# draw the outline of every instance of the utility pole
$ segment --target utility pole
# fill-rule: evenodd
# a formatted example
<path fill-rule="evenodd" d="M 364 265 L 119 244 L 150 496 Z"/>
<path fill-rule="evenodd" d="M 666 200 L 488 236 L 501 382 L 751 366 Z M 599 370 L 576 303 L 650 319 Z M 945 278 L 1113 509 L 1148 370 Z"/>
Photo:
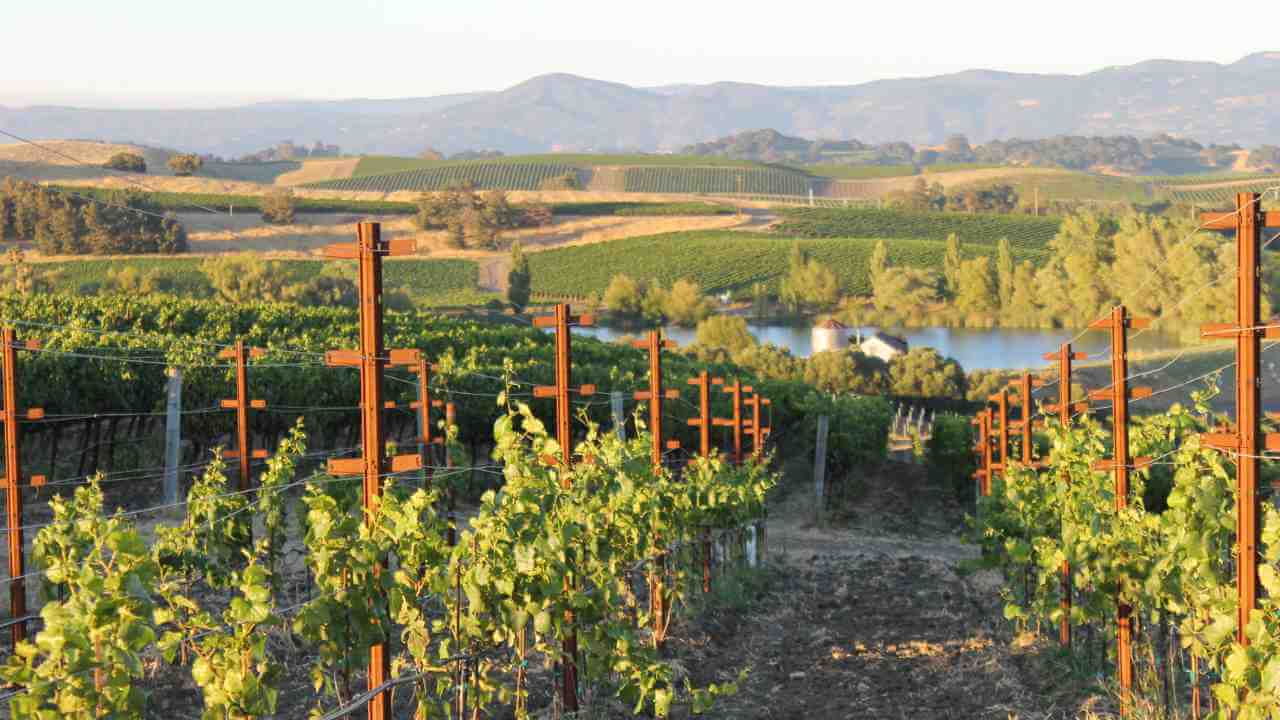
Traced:
<path fill-rule="evenodd" d="M 1245 632 L 1257 603 L 1258 587 L 1258 545 L 1260 538 L 1258 511 L 1259 448 L 1280 449 L 1280 433 L 1260 434 L 1260 338 L 1280 338 L 1280 329 L 1258 327 L 1262 322 L 1260 312 L 1261 240 L 1264 227 L 1280 225 L 1280 212 L 1263 212 L 1259 193 L 1238 193 L 1235 213 L 1205 213 L 1201 215 L 1203 226 L 1212 229 L 1235 229 L 1238 263 L 1237 296 L 1237 318 L 1235 323 L 1206 325 L 1202 329 L 1202 338 L 1234 338 L 1236 342 L 1236 432 L 1209 433 L 1201 437 L 1205 445 L 1234 454 L 1237 465 L 1236 533 L 1237 537 L 1237 643 L 1248 646 L 1249 640 Z"/>
<path fill-rule="evenodd" d="M 1046 411 L 1057 413 L 1059 422 L 1064 430 L 1070 426 L 1073 412 L 1082 412 L 1088 409 L 1088 401 L 1083 401 L 1073 406 L 1071 399 L 1072 388 L 1073 360 L 1087 360 L 1088 354 L 1074 351 L 1069 343 L 1063 343 L 1057 353 L 1047 353 L 1042 357 L 1046 360 L 1058 360 L 1058 404 L 1046 406 Z M 1062 617 L 1059 624 L 1060 642 L 1064 647 L 1071 647 L 1071 625 L 1069 616 L 1072 604 L 1071 570 L 1069 561 L 1064 559 L 1061 568 L 1060 596 L 1060 606 Z M 1063 472 L 1063 479 L 1069 481 L 1069 473 Z"/>
<path fill-rule="evenodd" d="M 665 449 L 674 449 L 679 447 L 679 440 L 674 440 L 664 443 L 662 425 L 664 400 L 679 398 L 679 391 L 675 389 L 664 389 L 661 358 L 661 350 L 675 348 L 675 343 L 669 340 L 663 341 L 659 330 L 650 330 L 645 339 L 633 342 L 633 347 L 647 350 L 649 359 L 649 389 L 634 393 L 634 400 L 649 402 L 649 424 L 652 437 L 652 458 L 656 469 L 661 467 Z"/>
<path fill-rule="evenodd" d="M 418 350 L 392 350 L 386 353 L 383 343 L 382 262 L 384 256 L 413 253 L 413 240 L 385 242 L 380 238 L 380 223 L 362 222 L 357 225 L 357 242 L 352 245 L 333 245 L 325 248 L 326 258 L 358 259 L 360 340 L 358 351 L 339 350 L 326 352 L 325 361 L 328 366 L 351 366 L 360 368 L 361 398 L 362 458 L 329 459 L 328 472 L 335 476 L 363 475 L 362 501 L 366 523 L 372 523 L 381 497 L 383 476 L 389 473 L 409 472 L 421 468 L 421 456 L 415 453 L 386 458 L 385 453 L 385 435 L 382 413 L 389 404 L 384 401 L 383 374 L 387 365 L 414 367 L 421 361 Z M 367 704 L 369 720 L 389 720 L 391 694 L 382 688 L 390 676 L 390 660 L 383 642 L 371 645 L 367 684 L 370 691 L 377 691 Z"/>
<path fill-rule="evenodd" d="M 236 413 L 236 428 L 237 448 L 223 452 L 224 457 L 238 459 L 239 471 L 238 491 L 248 491 L 251 487 L 251 459 L 266 459 L 268 454 L 266 449 L 252 450 L 248 418 L 249 408 L 260 410 L 267 408 L 265 400 L 248 400 L 247 360 L 251 358 L 258 359 L 264 355 L 263 349 L 255 348 L 246 348 L 242 340 L 238 340 L 233 348 L 227 348 L 219 352 L 218 358 L 234 360 L 236 371 L 236 398 L 221 400 L 221 407 L 225 409 L 234 409 Z"/>
<path fill-rule="evenodd" d="M 1111 317 L 1089 323 L 1091 329 L 1108 329 L 1111 333 L 1112 384 L 1110 388 L 1089 392 L 1089 400 L 1110 400 L 1112 404 L 1113 458 L 1096 462 L 1092 469 L 1114 471 L 1115 510 L 1122 511 L 1128 506 L 1129 471 L 1150 464 L 1150 458 L 1131 458 L 1128 435 L 1128 406 L 1130 401 L 1150 396 L 1151 388 L 1134 388 L 1130 390 L 1128 386 L 1127 343 L 1127 330 L 1150 327 L 1150 320 L 1129 317 L 1123 305 L 1113 308 Z M 1117 670 L 1121 692 L 1121 716 L 1128 717 L 1131 711 L 1131 694 L 1133 682 L 1132 651 L 1132 608 L 1122 597 L 1117 597 Z"/>
<path fill-rule="evenodd" d="M 569 473 L 572 457 L 572 409 L 570 395 L 572 391 L 571 326 L 590 326 L 594 323 L 591 315 L 571 316 L 568 303 L 555 304 L 554 316 L 539 316 L 533 321 L 536 328 L 554 327 L 556 357 L 555 386 L 535 386 L 534 396 L 540 398 L 554 398 L 556 402 L 556 433 L 558 443 L 561 447 L 560 470 L 562 487 L 569 488 L 572 481 Z M 576 713 L 579 708 L 577 692 L 577 636 L 572 612 L 567 610 L 565 620 L 565 636 L 562 641 L 562 656 L 561 693 L 565 713 Z M 592 385 L 584 385 L 576 390 L 582 396 L 594 394 L 596 388 Z M 574 580 L 568 577 L 565 582 L 566 593 L 571 591 Z"/>
<path fill-rule="evenodd" d="M 21 455 L 19 423 L 21 419 L 36 420 L 44 417 L 43 408 L 32 408 L 20 413 L 17 404 L 17 350 L 38 350 L 41 343 L 33 340 L 18 342 L 13 328 L 4 328 L 0 333 L 1 353 L 3 357 L 3 407 L 0 411 L 0 420 L 4 426 L 4 437 L 6 508 L 10 581 L 9 585 L 11 617 L 14 623 L 11 627 L 11 637 L 15 648 L 27 636 L 26 622 L 19 620 L 27 615 L 24 552 Z M 37 488 L 45 483 L 45 476 L 36 475 L 29 478 L 30 485 Z"/>

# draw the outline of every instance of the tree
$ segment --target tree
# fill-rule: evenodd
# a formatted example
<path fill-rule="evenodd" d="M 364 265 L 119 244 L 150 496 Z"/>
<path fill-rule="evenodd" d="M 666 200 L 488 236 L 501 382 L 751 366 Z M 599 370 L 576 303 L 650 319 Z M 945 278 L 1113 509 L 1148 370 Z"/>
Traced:
<path fill-rule="evenodd" d="M 874 288 L 878 278 L 889 268 L 889 262 L 887 252 L 887 248 L 883 240 L 877 240 L 869 260 L 869 278 Z"/>
<path fill-rule="evenodd" d="M 754 336 L 750 333 L 746 320 L 740 316 L 722 315 L 714 315 L 704 320 L 696 326 L 695 341 L 698 345 L 712 349 L 723 349 L 733 353 L 749 348 L 757 344 Z"/>
<path fill-rule="evenodd" d="M 511 268 L 508 274 L 508 280 L 507 299 L 516 314 L 522 313 L 529 303 L 531 292 L 531 274 L 529 261 L 523 252 L 521 242 L 517 239 L 511 246 Z"/>
<path fill-rule="evenodd" d="M 1030 327 L 1038 324 L 1040 315 L 1040 305 L 1036 293 L 1035 270 L 1030 261 L 1024 261 L 1017 268 L 1014 274 L 1012 283 L 1013 287 L 1010 304 L 1006 306 L 1004 313 L 1006 321 L 1021 327 Z"/>
<path fill-rule="evenodd" d="M 701 321 L 710 316 L 714 309 L 710 300 L 704 296 L 699 284 L 690 280 L 682 279 L 676 281 L 666 294 L 663 312 L 668 321 L 684 327 L 694 327 Z"/>
<path fill-rule="evenodd" d="M 170 157 L 167 164 L 174 174 L 180 176 L 189 176 L 194 174 L 202 168 L 203 164 L 203 160 L 199 155 L 193 154 L 177 154 Z"/>
<path fill-rule="evenodd" d="M 137 153 L 125 152 L 120 152 L 115 154 L 105 163 L 104 168 L 126 172 L 141 173 L 147 173 L 147 167 L 145 158 Z"/>
<path fill-rule="evenodd" d="M 751 370 L 758 378 L 777 380 L 798 380 L 803 378 L 805 361 L 794 357 L 787 349 L 769 343 L 761 345 L 752 345 L 731 354 L 732 363 Z"/>
<path fill-rule="evenodd" d="M 445 159 L 445 155 L 436 149 L 428 147 L 428 148 L 419 153 L 418 158 L 431 161 L 442 161 Z"/>
<path fill-rule="evenodd" d="M 235 304 L 259 301 L 277 301 L 285 299 L 285 273 L 279 262 L 264 260 L 257 256 L 246 253 L 206 259 L 201 265 L 201 270 L 209 279 L 211 286 L 222 300 Z"/>
<path fill-rule="evenodd" d="M 603 295 L 603 302 L 610 311 L 626 316 L 639 316 L 642 308 L 643 290 L 639 283 L 626 274 L 616 274 L 611 280 Z"/>
<path fill-rule="evenodd" d="M 580 190 L 581 184 L 576 173 L 571 171 L 562 174 L 546 178 L 539 183 L 539 189 L 547 191 L 557 191 Z"/>
<path fill-rule="evenodd" d="M 931 398 L 961 398 L 965 397 L 966 381 L 963 370 L 955 360 L 942 357 L 934 348 L 912 348 L 908 353 L 894 357 L 889 364 L 889 374 L 892 393 L 897 396 Z"/>
<path fill-rule="evenodd" d="M 983 256 L 962 262 L 961 266 L 959 291 L 955 303 L 961 311 L 969 313 L 984 313 L 995 309 L 997 302 L 997 289 L 992 277 L 990 258 Z"/>
<path fill-rule="evenodd" d="M 261 214 L 263 221 L 270 224 L 285 225 L 293 224 L 295 217 L 295 211 L 296 203 L 293 191 L 288 188 L 274 188 L 267 193 L 261 201 Z"/>
<path fill-rule="evenodd" d="M 951 233 L 947 236 L 944 260 L 944 267 L 945 289 L 948 294 L 953 297 L 957 295 L 959 287 L 960 270 L 963 259 L 961 242 L 957 234 Z"/>
<path fill-rule="evenodd" d="M 839 300 L 839 283 L 834 273 L 816 260 L 811 258 L 801 247 L 798 242 L 792 245 L 788 274 L 781 283 L 780 298 L 791 307 L 798 309 L 806 305 L 820 309 L 833 307 Z"/>
<path fill-rule="evenodd" d="M 919 268 L 895 267 L 887 270 L 880 275 L 873 288 L 873 302 L 880 311 L 908 311 L 925 308 L 934 304 L 940 300 L 938 276 L 932 271 Z"/>
<path fill-rule="evenodd" d="M 808 358 L 804 368 L 804 382 L 826 392 L 845 392 L 866 395 L 878 395 L 885 394 L 889 386 L 888 365 L 882 360 L 853 350 L 831 350 L 815 353 Z"/>
<path fill-rule="evenodd" d="M 1014 288 L 1014 262 L 1008 238 L 1002 238 L 998 241 L 996 266 L 997 272 L 998 293 L 1001 308 L 1007 310 L 1012 300 Z"/>

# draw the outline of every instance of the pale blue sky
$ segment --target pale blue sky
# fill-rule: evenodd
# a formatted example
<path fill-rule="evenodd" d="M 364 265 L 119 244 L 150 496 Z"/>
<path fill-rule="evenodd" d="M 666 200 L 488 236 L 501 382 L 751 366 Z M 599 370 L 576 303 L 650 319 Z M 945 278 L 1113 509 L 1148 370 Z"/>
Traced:
<path fill-rule="evenodd" d="M 565 72 L 639 85 L 728 80 L 786 85 L 849 84 L 884 78 L 933 75 L 977 67 L 1026 72 L 1081 72 L 1153 58 L 1231 62 L 1248 53 L 1280 47 L 1274 32 L 1280 12 L 1268 2 L 1251 6 L 1244 22 L 1233 23 L 1225 6 L 1194 3 L 1194 12 L 1180 12 L 1174 3 L 1081 0 L 1073 2 L 857 2 L 583 1 L 524 2 L 409 0 L 223 0 L 214 3 L 185 0 L 4 0 L 0 20 L 0 105 L 58 102 L 105 106 L 201 106 L 284 98 L 406 97 L 503 88 L 540 73 Z"/>

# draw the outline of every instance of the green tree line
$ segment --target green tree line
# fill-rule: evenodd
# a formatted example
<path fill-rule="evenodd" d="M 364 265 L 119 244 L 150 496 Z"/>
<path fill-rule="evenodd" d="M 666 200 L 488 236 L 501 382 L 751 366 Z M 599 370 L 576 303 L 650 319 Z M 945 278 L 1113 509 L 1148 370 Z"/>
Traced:
<path fill-rule="evenodd" d="M 142 194 L 129 190 L 118 190 L 100 194 L 96 201 L 7 177 L 0 185 L 0 239 L 33 243 L 44 254 L 125 254 L 185 252 L 188 248 L 186 229 L 177 220 L 161 215 L 148 207 Z"/>

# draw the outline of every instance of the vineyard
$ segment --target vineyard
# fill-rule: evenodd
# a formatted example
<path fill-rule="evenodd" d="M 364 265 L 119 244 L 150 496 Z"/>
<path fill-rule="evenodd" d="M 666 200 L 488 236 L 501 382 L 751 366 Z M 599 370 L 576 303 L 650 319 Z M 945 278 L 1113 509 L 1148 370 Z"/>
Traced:
<path fill-rule="evenodd" d="M 1028 250 L 1043 249 L 1057 233 L 1060 223 L 1059 218 L 1043 218 L 1014 215 L 919 212 L 872 208 L 836 209 L 796 208 L 781 211 L 781 222 L 773 227 L 776 232 L 783 235 L 812 238 L 900 238 L 942 240 L 954 233 L 967 243 L 994 245 L 1002 238 L 1008 238 L 1014 247 Z"/>
<path fill-rule="evenodd" d="M 806 195 L 810 188 L 810 178 L 802 172 L 785 169 L 770 168 L 678 167 L 628 167 L 625 172 L 625 192 L 657 193 L 754 194 L 783 195 Z"/>
<path fill-rule="evenodd" d="M 630 348 L 581 340 L 572 351 L 537 328 L 481 325 L 412 313 L 387 313 L 385 327 L 388 350 L 386 410 L 369 410 L 367 372 L 356 373 L 342 354 L 369 324 L 352 311 L 125 297 L 0 296 L 0 324 L 18 326 L 23 340 L 6 335 L 5 378 L 16 390 L 6 408 L 39 406 L 21 433 L 24 487 L 10 496 L 10 534 L 27 532 L 32 546 L 10 543 L 10 568 L 24 554 L 31 562 L 7 578 L 16 613 L 5 624 L 21 641 L 0 670 L 12 687 L 1 694 L 16 717 L 148 717 L 200 703 L 206 717 L 340 717 L 369 708 L 370 716 L 465 717 L 494 711 L 526 716 L 583 702 L 658 716 L 708 707 L 734 683 L 692 684 L 660 651 L 677 615 L 729 565 L 759 562 L 764 553 L 763 501 L 774 481 L 764 439 L 775 423 L 809 424 L 813 413 L 839 407 L 855 421 L 837 447 L 853 461 L 883 458 L 891 413 L 884 399 L 828 399 L 795 381 L 763 381 L 749 389 L 733 366 L 707 367 L 675 353 L 662 362 Z M 624 423 L 631 440 L 600 428 L 618 423 L 601 388 L 639 388 L 663 365 L 648 418 Z M 369 422 L 383 426 L 392 445 L 420 449 L 373 470 L 350 455 L 370 452 Z M 177 411 L 184 442 L 164 468 L 156 467 L 155 421 Z M 742 379 L 690 403 L 667 393 L 709 369 Z M 711 452 L 712 415 L 739 418 L 728 461 Z M 559 363 L 570 363 L 582 403 L 557 402 L 554 426 L 545 388 L 566 387 Z M 162 500 L 160 484 L 172 468 L 194 477 L 183 500 Z M 44 606 L 26 615 L 26 585 L 37 586 Z M 174 406 L 169 369 L 181 371 L 181 405 Z M 453 512 L 467 498 L 479 499 L 475 511 Z M 365 466 L 363 495 L 351 468 Z M 667 412 L 676 426 L 654 436 Z M 667 439 L 699 451 L 670 450 Z M 349 421 L 363 407 L 363 426 Z"/>
<path fill-rule="evenodd" d="M 1206 188 L 1189 188 L 1175 185 L 1163 189 L 1172 202 L 1195 205 L 1209 208 L 1230 206 L 1237 193 L 1244 192 L 1266 192 L 1277 185 L 1273 178 L 1268 180 L 1257 180 L 1248 182 L 1224 184 Z"/>
<path fill-rule="evenodd" d="M 440 190 L 470 182 L 478 189 L 525 190 L 538 190 L 545 181 L 568 174 L 576 176 L 581 187 L 589 183 L 589 171 L 560 163 L 486 163 L 452 164 L 422 169 L 330 180 L 307 184 L 306 188 L 342 191 L 357 191 L 387 193 L 398 192 L 420 192 Z"/>
<path fill-rule="evenodd" d="M 759 282 L 775 289 L 787 270 L 792 245 L 797 243 L 837 275 L 843 293 L 870 294 L 869 263 L 877 238 L 785 238 L 749 232 L 719 231 L 694 231 L 616 240 L 602 243 L 554 249 L 530 254 L 534 292 L 579 297 L 592 293 L 602 294 L 615 274 L 622 272 L 641 280 L 655 279 L 667 285 L 678 279 L 693 279 L 709 292 L 741 290 Z M 890 261 L 896 266 L 931 268 L 941 266 L 945 252 L 944 241 L 893 238 L 886 242 Z M 1012 247 L 1015 261 L 1029 260 L 1038 265 L 1044 261 L 1047 251 L 1015 242 Z M 976 257 L 975 247 L 983 247 L 976 242 L 966 247 L 966 252 Z"/>
<path fill-rule="evenodd" d="M 1276 345 L 1260 341 L 1273 336 L 1261 313 L 1259 285 L 1264 226 L 1280 223 L 1274 213 L 1263 211 L 1259 194 L 1238 194 L 1235 212 L 1201 214 L 1201 229 L 1235 230 L 1238 262 L 1236 319 L 1204 327 L 1205 337 L 1235 341 L 1235 361 L 1190 380 L 1156 390 L 1131 384 L 1152 374 L 1130 371 L 1127 350 L 1131 331 L 1144 332 L 1151 321 L 1130 316 L 1122 305 L 1089 326 L 1110 332 L 1110 376 L 1105 387 L 1076 393 L 1072 362 L 1087 358 L 1067 344 L 1044 357 L 1059 364 L 1051 379 L 1033 380 L 1029 373 L 989 398 L 995 405 L 978 414 L 976 535 L 988 564 L 1003 568 L 1007 579 L 1005 616 L 1027 629 L 1056 624 L 1060 643 L 1087 672 L 1106 674 L 1121 717 L 1268 718 L 1280 714 L 1277 674 L 1280 650 L 1280 573 L 1280 513 L 1275 506 L 1277 425 L 1261 414 L 1262 355 Z M 1135 416 L 1135 403 L 1190 386 L 1190 402 L 1173 404 L 1163 413 Z M 1211 410 L 1222 371 L 1235 367 L 1234 419 Z M 1035 388 L 1054 389 L 1055 402 L 1034 405 Z"/>

